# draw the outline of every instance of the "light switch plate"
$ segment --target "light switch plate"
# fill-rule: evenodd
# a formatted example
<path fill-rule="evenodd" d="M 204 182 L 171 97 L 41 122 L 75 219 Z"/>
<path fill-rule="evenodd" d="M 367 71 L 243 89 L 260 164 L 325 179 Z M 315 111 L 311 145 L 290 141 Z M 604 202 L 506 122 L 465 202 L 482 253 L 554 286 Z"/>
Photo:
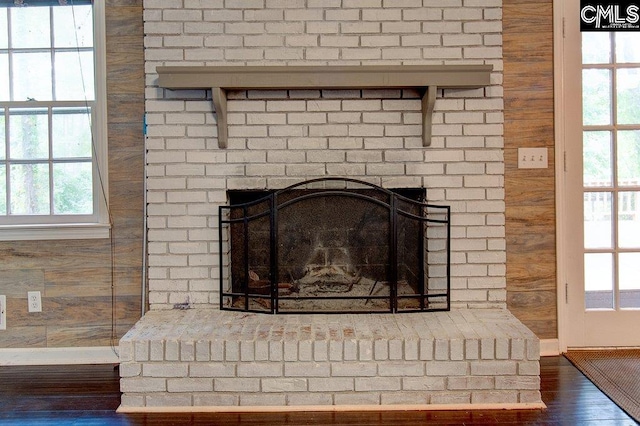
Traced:
<path fill-rule="evenodd" d="M 518 169 L 527 168 L 548 168 L 548 150 L 545 146 L 541 148 L 518 148 Z"/>

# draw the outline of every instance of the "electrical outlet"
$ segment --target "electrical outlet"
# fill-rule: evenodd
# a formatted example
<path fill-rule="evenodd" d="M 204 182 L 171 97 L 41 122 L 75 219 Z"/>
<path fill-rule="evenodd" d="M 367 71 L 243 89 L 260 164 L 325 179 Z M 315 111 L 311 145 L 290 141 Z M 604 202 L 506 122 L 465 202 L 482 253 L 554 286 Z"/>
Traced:
<path fill-rule="evenodd" d="M 28 295 L 28 311 L 31 312 L 42 312 L 41 293 L 40 291 L 30 291 L 26 294 Z"/>
<path fill-rule="evenodd" d="M 518 168 L 548 168 L 548 149 L 545 147 L 541 148 L 518 148 Z"/>
<path fill-rule="evenodd" d="M 6 330 L 6 296 L 4 295 L 0 295 L 0 330 Z"/>

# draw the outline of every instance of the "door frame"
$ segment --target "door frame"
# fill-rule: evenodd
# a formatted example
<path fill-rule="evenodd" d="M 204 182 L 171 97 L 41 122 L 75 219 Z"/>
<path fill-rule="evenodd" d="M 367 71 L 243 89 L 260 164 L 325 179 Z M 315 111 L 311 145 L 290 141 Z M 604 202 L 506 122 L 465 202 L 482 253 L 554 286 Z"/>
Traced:
<path fill-rule="evenodd" d="M 564 198 L 566 181 L 565 172 L 565 117 L 563 112 L 565 103 L 564 58 L 564 49 L 565 45 L 564 34 L 566 0 L 553 0 L 553 16 L 554 100 L 555 166 L 556 242 L 556 264 L 557 298 L 558 349 L 561 354 L 567 351 L 567 340 L 568 308 L 566 303 L 567 282 L 566 236 L 565 225 L 567 217 Z"/>
<path fill-rule="evenodd" d="M 569 191 L 568 188 L 582 187 L 582 176 L 583 162 L 582 155 L 567 155 L 576 149 L 568 144 L 569 138 L 576 129 L 569 123 L 582 123 L 582 109 L 581 102 L 575 102 L 576 96 L 581 99 L 581 79 L 566 73 L 577 66 L 581 67 L 581 34 L 579 28 L 579 0 L 553 0 L 554 54 L 554 130 L 555 144 L 556 236 L 557 315 L 558 329 L 558 349 L 560 353 L 566 352 L 570 344 L 579 347 L 587 347 L 586 327 L 572 327 L 578 320 L 583 323 L 589 319 L 584 311 L 584 318 L 571 311 L 567 300 L 581 296 L 584 300 L 584 293 L 575 284 L 584 282 L 584 271 L 576 265 L 582 265 L 582 261 L 575 258 L 584 256 L 581 250 L 571 250 L 577 236 L 583 237 L 583 221 L 571 216 L 572 210 L 569 206 L 583 203 L 583 191 Z"/>

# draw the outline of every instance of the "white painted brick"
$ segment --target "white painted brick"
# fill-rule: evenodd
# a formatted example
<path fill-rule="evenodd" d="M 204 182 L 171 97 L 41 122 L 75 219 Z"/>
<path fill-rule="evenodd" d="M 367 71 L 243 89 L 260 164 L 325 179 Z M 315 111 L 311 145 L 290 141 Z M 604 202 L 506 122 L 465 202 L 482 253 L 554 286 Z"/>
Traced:
<path fill-rule="evenodd" d="M 333 395 L 328 393 L 327 394 L 321 393 L 295 393 L 293 394 L 287 395 L 287 403 L 292 406 L 297 405 L 302 405 L 306 406 L 313 405 L 333 405 Z"/>
<path fill-rule="evenodd" d="M 284 373 L 286 377 L 330 377 L 331 368 L 328 363 L 299 362 L 291 363 L 287 362 L 284 367 Z"/>
<path fill-rule="evenodd" d="M 340 32 L 340 24 L 336 22 L 318 22 L 310 21 L 306 23 L 306 29 L 308 34 L 336 34 Z"/>
<path fill-rule="evenodd" d="M 304 28 L 305 26 L 303 22 L 265 22 L 265 29 L 267 33 L 280 34 L 297 34 L 304 33 Z"/>
<path fill-rule="evenodd" d="M 359 46 L 360 41 L 360 37 L 356 35 L 346 36 L 348 35 L 335 35 L 337 36 L 329 35 L 320 35 L 320 46 L 325 47 L 355 47 Z M 318 37 L 316 34 L 314 37 Z"/>
<path fill-rule="evenodd" d="M 281 363 L 263 362 L 238 363 L 237 370 L 237 376 L 240 377 L 280 377 L 283 373 L 283 368 Z"/>
<path fill-rule="evenodd" d="M 501 403 L 516 403 L 518 400 L 518 393 L 515 391 L 479 391 L 475 392 L 472 392 L 472 396 L 471 403 L 478 404 Z"/>
<path fill-rule="evenodd" d="M 398 46 L 400 39 L 399 35 L 372 35 L 368 36 L 363 36 L 360 38 L 361 42 L 361 46 L 370 47 L 396 46 Z"/>
<path fill-rule="evenodd" d="M 310 392 L 338 392 L 353 391 L 356 386 L 354 383 L 354 379 L 350 377 L 328 377 L 324 378 L 308 378 L 308 388 Z M 355 378 L 356 382 L 360 379 Z"/>
<path fill-rule="evenodd" d="M 359 111 L 357 112 L 365 111 L 379 111 L 382 109 L 382 105 L 387 102 L 391 102 L 391 100 L 386 100 L 382 101 L 382 103 L 380 99 L 369 99 L 365 100 L 348 100 L 342 101 L 342 111 Z"/>
<path fill-rule="evenodd" d="M 463 376 L 469 374 L 469 364 L 465 361 L 434 361 L 426 364 L 426 374 L 429 376 Z"/>
<path fill-rule="evenodd" d="M 359 377 L 355 379 L 355 391 L 359 392 L 376 391 L 383 391 L 400 390 L 402 386 L 401 378 L 397 377 L 367 377 L 365 378 Z"/>
<path fill-rule="evenodd" d="M 213 380 L 214 390 L 217 392 L 258 392 L 260 389 L 260 379 L 256 378 L 216 378 Z"/>
<path fill-rule="evenodd" d="M 485 376 L 490 375 L 494 376 L 501 375 L 515 375 L 517 370 L 517 363 L 512 361 L 506 361 L 502 360 L 498 361 L 492 361 L 488 360 L 486 361 L 471 361 L 470 370 L 471 374 L 475 376 Z"/>
<path fill-rule="evenodd" d="M 300 378 L 269 378 L 267 379 L 262 379 L 262 392 L 303 392 L 308 390 L 308 379 Z"/>
<path fill-rule="evenodd" d="M 425 376 L 425 363 L 419 362 L 404 362 L 400 363 L 390 362 L 385 362 L 383 363 L 379 363 L 378 368 L 379 375 L 385 377 L 399 376 L 403 377 L 416 376 Z"/>
<path fill-rule="evenodd" d="M 286 46 L 297 47 L 314 47 L 319 45 L 319 35 L 290 35 L 286 37 Z"/>
<path fill-rule="evenodd" d="M 343 0 L 341 5 L 345 8 L 379 8 L 382 4 L 382 0 Z"/>
<path fill-rule="evenodd" d="M 381 22 L 381 29 L 382 27 L 381 33 L 386 34 L 394 33 L 398 34 L 419 33 L 421 32 L 421 22 L 414 22 L 400 21 L 396 22 L 394 21 L 392 22 Z"/>
<path fill-rule="evenodd" d="M 120 388 L 122 392 L 164 392 L 167 388 L 166 383 L 166 379 L 162 378 L 121 378 L 120 383 Z"/>

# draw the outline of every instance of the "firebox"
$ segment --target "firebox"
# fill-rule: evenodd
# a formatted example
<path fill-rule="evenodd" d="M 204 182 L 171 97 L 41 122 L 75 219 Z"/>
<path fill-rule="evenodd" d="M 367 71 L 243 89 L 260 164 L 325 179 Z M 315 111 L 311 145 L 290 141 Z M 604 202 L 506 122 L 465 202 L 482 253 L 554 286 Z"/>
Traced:
<path fill-rule="evenodd" d="M 366 182 L 344 178 L 323 178 L 302 182 L 277 191 L 241 191 L 230 194 L 230 204 L 219 208 L 220 274 L 220 309 L 272 313 L 352 313 L 442 311 L 450 309 L 450 207 L 425 203 L 425 189 L 388 189 Z"/>

